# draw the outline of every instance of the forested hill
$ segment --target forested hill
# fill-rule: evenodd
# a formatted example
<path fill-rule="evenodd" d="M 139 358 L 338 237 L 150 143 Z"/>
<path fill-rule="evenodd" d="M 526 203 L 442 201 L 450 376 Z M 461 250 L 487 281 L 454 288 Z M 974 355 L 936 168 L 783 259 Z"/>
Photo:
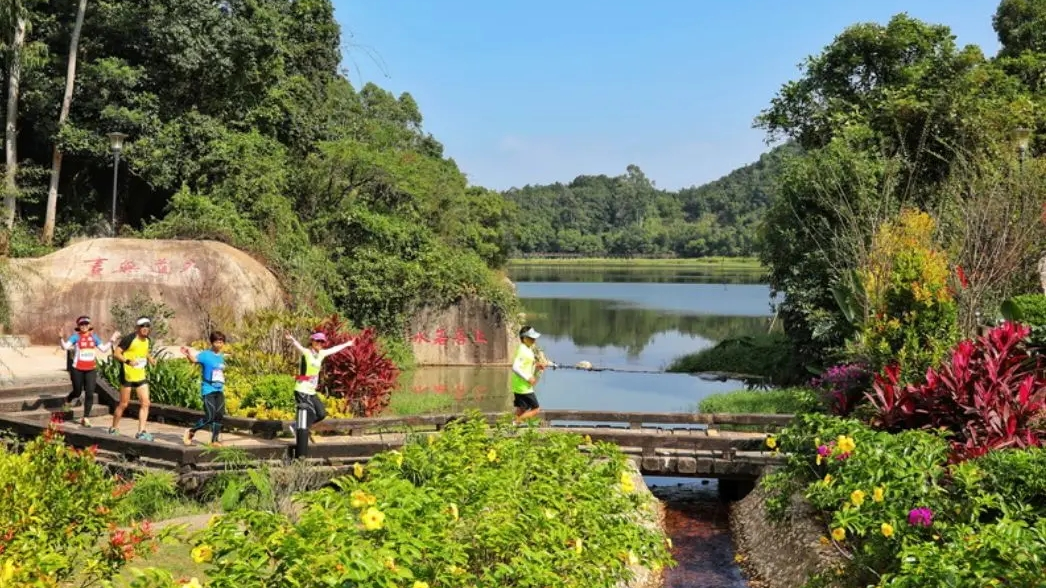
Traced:
<path fill-rule="evenodd" d="M 142 238 L 216 239 L 249 251 L 280 275 L 297 303 L 322 311 L 338 310 L 355 324 L 398 333 L 415 308 L 476 292 L 507 305 L 513 304 L 492 270 L 505 262 L 511 210 L 498 192 L 471 185 L 437 139 L 424 130 L 421 108 L 408 92 L 397 96 L 371 83 L 355 88 L 341 71 L 341 35 L 331 0 L 110 0 L 87 3 L 81 28 L 76 25 L 83 3 L 76 0 L 15 2 L 10 22 L 0 7 L 0 80 L 9 91 L 0 93 L 0 112 L 8 112 L 0 235 L 0 256 L 38 256 L 74 237 L 108 236 L 111 229 L 113 158 L 107 133 L 127 133 L 117 186 L 116 232 Z M 67 120 L 61 120 L 69 52 L 78 33 L 77 68 Z M 55 147 L 64 157 L 51 190 Z M 15 20 L 27 31 L 24 37 L 12 35 Z M 18 98 L 14 109 L 6 109 L 7 95 Z"/>
<path fill-rule="evenodd" d="M 799 150 L 791 144 L 785 144 L 766 153 L 756 162 L 737 169 L 722 178 L 704 185 L 673 191 L 657 189 L 636 165 L 631 166 L 620 176 L 578 176 L 572 182 L 510 189 L 504 193 L 520 209 L 515 250 L 519 254 L 559 253 L 592 256 L 644 256 L 671 255 L 686 257 L 753 255 L 756 226 L 770 202 L 785 159 Z"/>

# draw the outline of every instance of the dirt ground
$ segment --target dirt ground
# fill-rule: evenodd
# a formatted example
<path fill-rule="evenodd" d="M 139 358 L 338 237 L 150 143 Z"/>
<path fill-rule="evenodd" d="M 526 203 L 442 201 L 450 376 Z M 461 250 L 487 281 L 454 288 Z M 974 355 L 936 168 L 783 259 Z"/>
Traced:
<path fill-rule="evenodd" d="M 0 388 L 33 385 L 63 384 L 69 381 L 69 376 L 65 369 L 66 364 L 65 355 L 58 345 L 57 338 L 54 346 L 37 346 L 16 347 L 9 345 L 0 345 Z M 158 348 L 157 353 L 163 352 L 165 348 Z M 178 349 L 167 349 L 168 352 L 176 352 Z"/>

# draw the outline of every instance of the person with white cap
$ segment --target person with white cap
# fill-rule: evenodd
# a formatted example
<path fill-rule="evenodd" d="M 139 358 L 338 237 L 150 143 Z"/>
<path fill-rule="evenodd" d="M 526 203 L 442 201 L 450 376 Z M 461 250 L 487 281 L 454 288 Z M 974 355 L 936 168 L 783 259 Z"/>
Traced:
<path fill-rule="evenodd" d="M 136 331 L 123 338 L 116 347 L 113 356 L 121 365 L 120 380 L 120 400 L 114 411 L 112 424 L 109 434 L 119 434 L 118 425 L 124 411 L 130 403 L 130 394 L 132 389 L 136 390 L 140 405 L 138 416 L 139 425 L 136 439 L 152 442 L 153 436 L 146 431 L 150 402 L 146 366 L 156 366 L 156 360 L 152 353 L 152 341 L 150 337 L 151 321 L 148 317 L 140 317 L 136 322 Z"/>
<path fill-rule="evenodd" d="M 306 429 L 326 418 L 326 410 L 322 401 L 317 395 L 317 389 L 323 360 L 328 357 L 356 344 L 354 339 L 325 349 L 324 346 L 327 342 L 327 336 L 322 332 L 314 332 L 310 337 L 310 344 L 308 348 L 304 347 L 295 339 L 291 333 L 287 332 L 284 337 L 293 344 L 302 354 L 294 391 L 296 404 L 300 407 L 305 407 L 307 414 Z M 292 433 L 295 431 L 292 425 Z"/>
<path fill-rule="evenodd" d="M 60 330 L 60 346 L 70 354 L 68 364 L 73 390 L 66 398 L 66 404 L 69 405 L 83 394 L 84 398 L 83 402 L 84 412 L 80 422 L 82 427 L 91 427 L 89 417 L 92 410 L 97 380 L 97 352 L 107 353 L 121 334 L 115 331 L 109 341 L 103 343 L 100 337 L 94 333 L 89 316 L 79 316 L 76 322 L 77 331 L 67 341 Z"/>
<path fill-rule="evenodd" d="M 514 421 L 518 424 L 537 415 L 541 410 L 534 389 L 538 373 L 545 369 L 545 364 L 537 360 L 534 348 L 536 341 L 541 335 L 532 326 L 524 326 L 519 333 L 521 343 L 518 348 L 512 365 L 511 386 L 514 397 L 515 417 Z"/>

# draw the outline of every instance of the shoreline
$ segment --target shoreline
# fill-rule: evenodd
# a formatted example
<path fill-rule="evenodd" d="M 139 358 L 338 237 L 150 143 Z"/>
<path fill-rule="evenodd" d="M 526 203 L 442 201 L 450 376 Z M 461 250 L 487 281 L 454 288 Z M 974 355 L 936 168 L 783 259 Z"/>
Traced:
<path fill-rule="evenodd" d="M 545 266 L 568 267 L 618 267 L 637 266 L 647 268 L 700 268 L 742 270 L 754 272 L 766 271 L 757 258 L 749 257 L 663 258 L 635 257 L 628 258 L 622 257 L 526 257 L 509 259 L 506 267 L 536 267 Z"/>

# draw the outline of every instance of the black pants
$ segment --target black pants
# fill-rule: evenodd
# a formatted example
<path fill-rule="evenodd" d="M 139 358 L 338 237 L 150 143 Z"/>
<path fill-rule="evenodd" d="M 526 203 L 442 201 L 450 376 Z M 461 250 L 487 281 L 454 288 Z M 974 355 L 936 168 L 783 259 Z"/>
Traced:
<path fill-rule="evenodd" d="M 214 392 L 203 396 L 203 400 L 205 416 L 197 422 L 198 423 L 189 430 L 194 434 L 199 431 L 209 427 L 212 435 L 212 443 L 218 441 L 222 426 L 225 410 L 225 400 L 223 392 Z"/>
<path fill-rule="evenodd" d="M 310 428 L 316 423 L 320 422 L 326 418 L 326 410 L 324 404 L 317 394 L 304 394 L 299 392 L 295 392 L 295 399 L 298 408 L 304 408 L 306 411 L 306 428 Z"/>
<path fill-rule="evenodd" d="M 73 389 L 71 393 L 66 397 L 66 402 L 71 403 L 83 394 L 84 398 L 83 406 L 84 408 L 84 417 L 89 418 L 93 405 L 97 381 L 97 374 L 96 370 L 84 371 L 73 369 L 70 372 Z"/>

